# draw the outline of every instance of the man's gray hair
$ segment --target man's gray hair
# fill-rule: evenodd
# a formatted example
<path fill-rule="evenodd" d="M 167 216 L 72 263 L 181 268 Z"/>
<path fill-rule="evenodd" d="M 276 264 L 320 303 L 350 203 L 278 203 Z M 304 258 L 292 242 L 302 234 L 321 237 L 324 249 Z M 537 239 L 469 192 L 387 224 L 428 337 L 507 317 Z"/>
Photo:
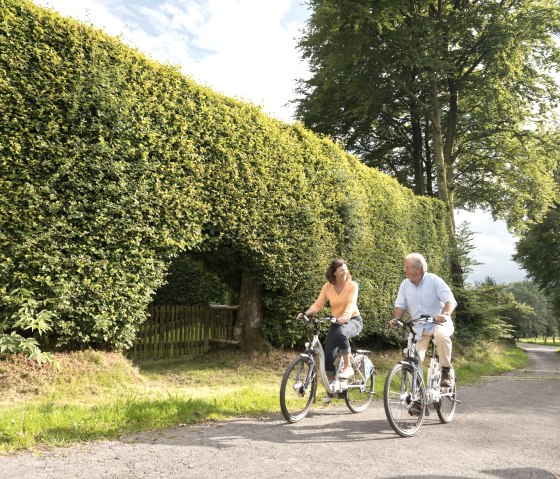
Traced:
<path fill-rule="evenodd" d="M 422 254 L 418 253 L 411 253 L 406 256 L 405 260 L 409 260 L 409 259 L 413 260 L 416 266 L 422 268 L 423 272 L 427 272 L 428 270 L 428 266 L 426 261 Z"/>

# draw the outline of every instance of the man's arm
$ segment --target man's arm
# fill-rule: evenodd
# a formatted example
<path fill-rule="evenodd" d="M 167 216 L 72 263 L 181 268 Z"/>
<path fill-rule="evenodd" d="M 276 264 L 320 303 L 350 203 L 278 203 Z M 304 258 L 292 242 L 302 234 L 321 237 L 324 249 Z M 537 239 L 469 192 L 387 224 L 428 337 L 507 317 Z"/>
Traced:
<path fill-rule="evenodd" d="M 450 316 L 454 310 L 456 306 L 456 301 L 454 300 L 448 300 L 444 305 L 442 309 L 441 313 L 436 316 L 435 321 L 438 323 L 443 323 L 450 319 Z"/>
<path fill-rule="evenodd" d="M 395 328 L 396 326 L 396 321 L 402 319 L 403 316 L 405 312 L 405 310 L 399 307 L 395 307 L 394 310 L 394 315 L 393 313 L 394 318 L 388 322 L 390 327 Z"/>

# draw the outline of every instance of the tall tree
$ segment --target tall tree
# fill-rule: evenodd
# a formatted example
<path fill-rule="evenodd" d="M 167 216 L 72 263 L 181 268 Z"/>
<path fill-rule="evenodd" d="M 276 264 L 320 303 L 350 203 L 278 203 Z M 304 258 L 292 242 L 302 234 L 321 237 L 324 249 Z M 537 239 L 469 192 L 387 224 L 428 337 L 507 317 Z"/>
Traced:
<path fill-rule="evenodd" d="M 560 330 L 560 292 L 560 207 L 551 208 L 542 222 L 533 226 L 530 230 L 526 232 L 517 244 L 517 250 L 513 258 L 528 272 L 529 277 L 533 279 L 539 287 L 549 298 L 556 317 L 557 326 Z"/>
<path fill-rule="evenodd" d="M 417 194 L 436 194 L 447 206 L 447 226 L 450 237 L 455 238 L 454 211 L 456 207 L 471 209 L 478 207 L 489 210 L 495 218 L 505 219 L 513 231 L 522 229 L 526 220 L 540 217 L 557 194 L 551 172 L 557 161 L 558 144 L 551 135 L 552 112 L 558 99 L 554 74 L 560 54 L 553 37 L 560 27 L 560 5 L 558 0 L 499 1 L 491 0 L 390 0 L 310 0 L 311 15 L 299 45 L 304 59 L 309 61 L 311 78 L 300 82 L 297 115 L 312 129 L 332 136 L 370 164 L 394 175 L 402 183 L 412 187 Z M 463 284 L 460 262 L 457 256 L 452 261 L 452 273 L 456 284 Z"/>
<path fill-rule="evenodd" d="M 554 313 L 548 298 L 538 287 L 533 281 L 524 281 L 509 284 L 505 286 L 505 291 L 512 293 L 517 302 L 530 306 L 533 310 L 531 314 L 525 315 L 515 314 L 514 310 L 509 316 L 508 321 L 516 330 L 517 337 L 530 337 L 537 334 L 547 336 L 558 334 L 560 322 Z"/>

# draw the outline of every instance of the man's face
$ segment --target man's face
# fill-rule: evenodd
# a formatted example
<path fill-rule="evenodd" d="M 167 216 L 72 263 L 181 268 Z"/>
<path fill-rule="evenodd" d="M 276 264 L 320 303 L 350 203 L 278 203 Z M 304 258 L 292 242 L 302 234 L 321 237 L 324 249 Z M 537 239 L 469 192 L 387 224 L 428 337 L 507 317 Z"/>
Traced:
<path fill-rule="evenodd" d="M 421 267 L 417 266 L 414 260 L 410 259 L 405 260 L 404 267 L 404 272 L 407 278 L 413 282 L 417 284 L 422 277 L 423 273 Z"/>

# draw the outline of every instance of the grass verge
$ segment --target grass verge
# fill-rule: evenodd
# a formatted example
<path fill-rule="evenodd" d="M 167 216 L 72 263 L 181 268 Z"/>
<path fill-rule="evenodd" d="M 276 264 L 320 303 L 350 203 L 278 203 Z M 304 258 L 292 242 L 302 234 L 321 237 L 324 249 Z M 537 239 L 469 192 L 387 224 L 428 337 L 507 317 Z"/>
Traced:
<path fill-rule="evenodd" d="M 519 339 L 518 342 L 545 345 L 552 346 L 556 346 L 560 349 L 560 337 L 549 336 L 547 337 L 541 337 L 523 338 Z"/>
<path fill-rule="evenodd" d="M 277 351 L 267 354 L 245 354 L 238 351 L 219 351 L 198 357 L 170 360 L 144 361 L 134 364 L 119 354 L 87 351 L 55 355 L 56 364 L 39 366 L 20 357 L 8 356 L 0 359 L 0 454 L 25 449 L 42 449 L 101 439 L 113 439 L 132 433 L 235 418 L 240 417 L 269 417 L 279 413 L 278 393 L 283 370 L 295 352 Z M 457 377 L 461 384 L 474 384 L 482 376 L 488 376 L 523 367 L 527 360 L 524 352 L 513 345 L 498 344 L 464 352 L 455 362 Z M 401 357 L 397 351 L 375 353 L 373 359 L 376 366 L 376 399 L 381 397 L 385 377 L 389 369 Z M 336 400 L 328 406 L 317 401 L 314 407 L 328 407 L 343 404 L 343 400 Z M 321 386 L 316 397 L 322 397 Z"/>

